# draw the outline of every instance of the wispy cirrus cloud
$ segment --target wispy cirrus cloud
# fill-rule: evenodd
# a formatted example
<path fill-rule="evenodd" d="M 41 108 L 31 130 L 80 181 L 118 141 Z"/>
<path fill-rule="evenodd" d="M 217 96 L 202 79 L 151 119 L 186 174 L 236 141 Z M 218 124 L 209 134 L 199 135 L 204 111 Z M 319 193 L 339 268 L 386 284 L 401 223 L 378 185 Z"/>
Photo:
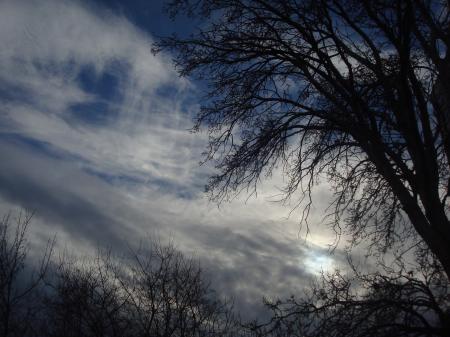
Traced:
<path fill-rule="evenodd" d="M 178 79 L 164 56 L 156 57 L 150 53 L 151 39 L 126 20 L 107 11 L 83 6 L 77 2 L 57 1 L 31 1 L 15 2 L 2 2 L 0 38 L 4 47 L 0 60 L 1 81 L 3 96 L 14 99 L 4 100 L 1 105 L 3 132 L 26 134 L 34 139 L 49 143 L 86 161 L 85 165 L 115 174 L 137 173 L 158 175 L 163 171 L 165 176 L 171 173 L 173 179 L 180 181 L 184 178 L 171 158 L 188 155 L 189 144 L 196 140 L 188 134 L 181 131 L 180 127 L 188 128 L 186 113 L 183 109 L 183 92 L 189 85 L 188 81 Z M 164 170 L 159 169 L 161 165 L 166 165 Z M 160 94 L 165 89 L 165 95 Z"/>

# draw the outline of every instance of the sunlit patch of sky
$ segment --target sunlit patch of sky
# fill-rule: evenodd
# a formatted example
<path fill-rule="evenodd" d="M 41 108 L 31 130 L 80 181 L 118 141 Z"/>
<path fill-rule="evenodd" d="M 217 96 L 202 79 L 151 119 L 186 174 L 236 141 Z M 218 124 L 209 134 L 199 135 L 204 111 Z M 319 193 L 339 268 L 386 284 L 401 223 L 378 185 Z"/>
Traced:
<path fill-rule="evenodd" d="M 320 273 L 320 272 L 333 270 L 334 265 L 335 263 L 333 259 L 330 255 L 329 251 L 325 250 L 321 251 L 312 249 L 308 251 L 305 259 L 301 259 L 298 263 L 306 265 L 307 270 L 314 274 Z"/>

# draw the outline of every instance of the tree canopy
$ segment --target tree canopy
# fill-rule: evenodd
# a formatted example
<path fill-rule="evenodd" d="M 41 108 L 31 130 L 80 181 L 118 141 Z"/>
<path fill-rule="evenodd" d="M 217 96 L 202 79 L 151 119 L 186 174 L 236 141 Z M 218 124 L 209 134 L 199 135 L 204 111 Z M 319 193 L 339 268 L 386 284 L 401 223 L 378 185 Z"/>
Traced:
<path fill-rule="evenodd" d="M 197 127 L 209 129 L 210 139 L 206 160 L 215 160 L 218 171 L 210 180 L 208 188 L 213 198 L 226 198 L 243 188 L 255 187 L 257 182 L 276 167 L 282 167 L 288 182 L 285 187 L 286 198 L 299 191 L 306 198 L 305 213 L 307 217 L 311 201 L 311 190 L 318 180 L 325 176 L 334 189 L 332 212 L 334 228 L 340 233 L 341 229 L 350 233 L 355 241 L 369 238 L 374 245 L 384 248 L 410 237 L 422 239 L 443 265 L 446 274 L 450 276 L 450 231 L 448 198 L 450 185 L 450 112 L 448 98 L 450 79 L 449 55 L 447 51 L 450 41 L 449 1 L 431 0 L 288 0 L 284 1 L 250 0 L 174 0 L 168 4 L 167 10 L 173 17 L 181 13 L 203 17 L 205 24 L 188 37 L 171 36 L 156 43 L 155 50 L 171 50 L 181 75 L 189 75 L 205 80 L 209 89 L 197 121 Z"/>

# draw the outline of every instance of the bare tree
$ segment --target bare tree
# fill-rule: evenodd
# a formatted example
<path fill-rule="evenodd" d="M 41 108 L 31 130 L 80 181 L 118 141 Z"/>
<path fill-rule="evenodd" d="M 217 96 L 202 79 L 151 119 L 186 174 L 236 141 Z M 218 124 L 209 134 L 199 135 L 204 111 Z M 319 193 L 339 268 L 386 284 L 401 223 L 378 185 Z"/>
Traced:
<path fill-rule="evenodd" d="M 275 167 L 282 167 L 288 182 L 285 188 L 286 199 L 299 190 L 306 201 L 304 216 L 307 220 L 311 202 L 311 188 L 325 175 L 335 191 L 331 214 L 332 224 L 339 235 L 343 229 L 352 234 L 354 242 L 371 237 L 371 243 L 384 249 L 395 243 L 418 235 L 438 258 L 450 277 L 449 170 L 450 166 L 449 109 L 448 99 L 450 72 L 448 48 L 450 41 L 450 18 L 448 1 L 438 0 L 270 0 L 173 0 L 168 5 L 169 14 L 176 15 L 181 12 L 202 17 L 205 25 L 189 37 L 172 36 L 157 43 L 154 49 L 175 51 L 175 63 L 182 75 L 192 75 L 208 82 L 209 90 L 198 118 L 197 127 L 207 126 L 211 135 L 206 160 L 216 160 L 218 172 L 207 185 L 214 198 L 222 199 L 242 189 L 255 187 L 262 176 L 269 175 Z"/>
<path fill-rule="evenodd" d="M 31 335 L 33 332 L 33 323 L 38 312 L 35 301 L 37 301 L 39 293 L 43 285 L 43 280 L 47 272 L 53 248 L 53 241 L 49 241 L 44 251 L 40 261 L 33 261 L 38 263 L 38 267 L 34 271 L 26 266 L 28 249 L 26 236 L 29 224 L 32 217 L 32 213 L 20 213 L 17 218 L 15 226 L 11 226 L 11 215 L 7 214 L 1 219 L 0 226 L 0 335 L 5 337 Z"/>
<path fill-rule="evenodd" d="M 265 302 L 272 313 L 271 321 L 263 324 L 253 323 L 248 326 L 255 336 L 266 336 L 279 337 L 283 336 L 322 337 L 413 336 L 448 336 L 450 332 L 450 301 L 448 280 L 439 263 L 426 255 L 418 258 L 414 267 L 397 260 L 397 266 L 389 266 L 381 263 L 379 272 L 369 274 L 361 273 L 350 261 L 351 273 L 342 273 L 338 271 L 322 275 L 319 281 L 314 284 L 305 296 L 299 299 L 293 297 L 285 301 Z"/>
<path fill-rule="evenodd" d="M 32 214 L 19 214 L 15 227 L 10 225 L 11 215 L 6 215 L 0 223 L 0 336 L 9 337 L 35 336 L 102 337 L 148 336 L 155 337 L 221 337 L 242 335 L 243 331 L 233 312 L 231 303 L 214 292 L 206 280 L 198 263 L 185 257 L 172 246 L 153 241 L 137 251 L 130 250 L 131 254 L 121 258 L 112 255 L 110 251 L 99 251 L 95 257 L 69 258 L 64 253 L 58 263 L 51 261 L 54 241 L 49 241 L 40 260 L 28 262 L 27 233 Z M 34 263 L 38 263 L 37 268 L 30 268 Z"/>
<path fill-rule="evenodd" d="M 198 263 L 191 259 L 186 258 L 171 245 L 162 245 L 156 241 L 132 253 L 131 257 L 123 266 L 121 282 L 128 296 L 131 305 L 128 310 L 135 335 L 146 337 L 170 337 L 237 336 L 239 327 L 232 311 L 232 307 L 229 302 L 222 299 L 212 290 L 209 283 L 205 279 L 202 271 Z"/>
<path fill-rule="evenodd" d="M 154 337 L 236 336 L 240 327 L 232 312 L 232 308 L 228 302 L 221 300 L 204 279 L 199 265 L 192 260 L 186 258 L 172 247 L 153 242 L 147 249 L 141 249 L 124 258 L 114 258 L 109 254 L 98 254 L 95 259 L 75 259 L 72 263 L 65 259 L 60 262 L 50 285 L 51 289 L 47 294 L 43 336 L 94 337 L 122 337 L 131 336 Z"/>
<path fill-rule="evenodd" d="M 79 259 L 71 260 L 66 258 L 62 258 L 54 272 L 53 279 L 50 283 L 45 302 L 46 309 L 42 334 L 47 336 L 88 337 L 123 337 L 130 336 L 130 322 L 126 308 L 127 299 L 120 285 L 116 280 L 116 268 L 109 253 L 99 253 L 95 258 Z"/>

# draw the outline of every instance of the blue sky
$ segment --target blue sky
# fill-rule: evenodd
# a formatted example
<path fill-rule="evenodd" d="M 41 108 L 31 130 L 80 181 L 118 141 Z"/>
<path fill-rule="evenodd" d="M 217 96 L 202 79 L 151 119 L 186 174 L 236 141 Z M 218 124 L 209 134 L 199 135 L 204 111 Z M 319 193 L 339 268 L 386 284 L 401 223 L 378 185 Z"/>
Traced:
<path fill-rule="evenodd" d="M 299 230 L 297 212 L 288 217 L 292 206 L 273 202 L 283 181 L 278 172 L 260 188 L 257 198 L 244 195 L 219 207 L 209 202 L 202 191 L 213 168 L 207 165 L 199 166 L 207 135 L 190 133 L 192 118 L 198 109 L 202 86 L 188 79 L 178 77 L 171 64 L 171 56 L 166 54 L 152 55 L 150 49 L 155 37 L 176 31 L 186 33 L 198 23 L 185 19 L 173 22 L 161 14 L 162 2 L 138 0 L 131 1 L 3 0 L 0 4 L 0 152 L 0 212 L 28 209 L 35 211 L 30 242 L 35 249 L 57 233 L 57 249 L 68 248 L 79 254 L 87 254 L 100 246 L 107 246 L 119 251 L 150 236 L 173 241 L 180 250 L 199 259 L 212 278 L 214 287 L 225 294 L 234 297 L 238 308 L 248 313 L 255 312 L 255 303 L 260 303 L 262 296 L 286 296 L 308 285 L 309 280 L 323 268 L 331 268 L 339 264 L 340 257 L 327 255 L 327 244 L 333 240 L 333 233 L 316 225 L 306 240 Z M 317 188 L 316 204 L 310 219 L 311 224 L 318 224 L 329 196 L 327 185 Z"/>

